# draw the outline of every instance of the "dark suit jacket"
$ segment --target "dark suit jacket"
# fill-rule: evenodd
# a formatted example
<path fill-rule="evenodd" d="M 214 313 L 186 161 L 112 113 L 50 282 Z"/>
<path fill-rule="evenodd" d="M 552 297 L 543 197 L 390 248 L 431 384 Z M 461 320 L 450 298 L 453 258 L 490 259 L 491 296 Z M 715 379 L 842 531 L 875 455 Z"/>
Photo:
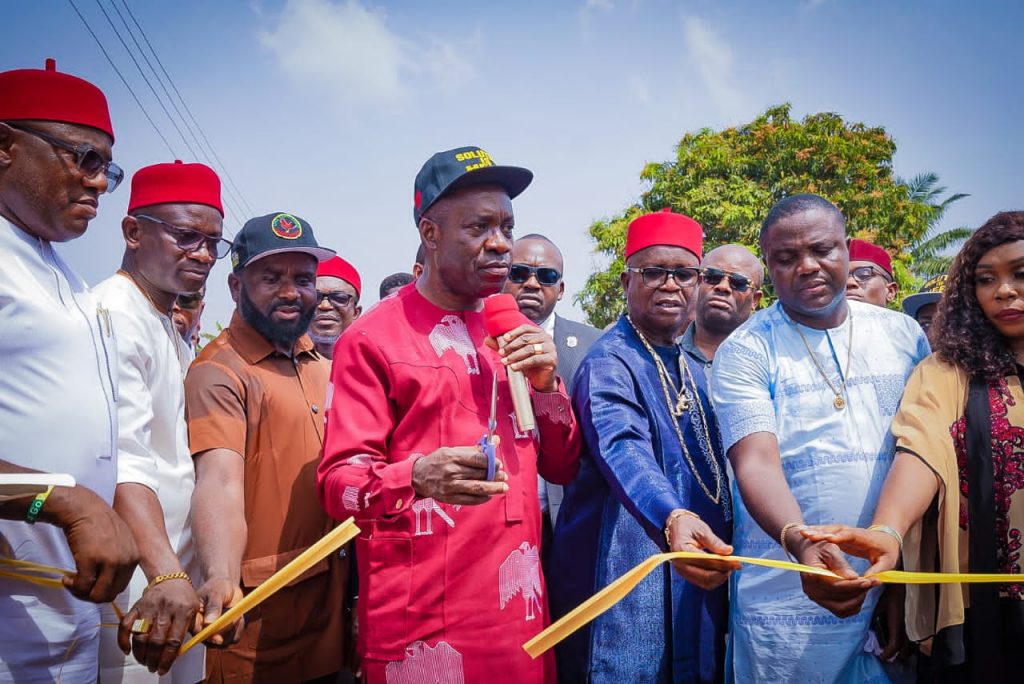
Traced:
<path fill-rule="evenodd" d="M 554 337 L 558 358 L 557 370 L 565 385 L 567 393 L 571 393 L 575 373 L 591 345 L 602 336 L 603 331 L 588 325 L 566 319 L 555 314 Z M 549 513 L 552 525 L 555 523 L 563 496 L 563 487 L 545 482 L 549 506 Z"/>

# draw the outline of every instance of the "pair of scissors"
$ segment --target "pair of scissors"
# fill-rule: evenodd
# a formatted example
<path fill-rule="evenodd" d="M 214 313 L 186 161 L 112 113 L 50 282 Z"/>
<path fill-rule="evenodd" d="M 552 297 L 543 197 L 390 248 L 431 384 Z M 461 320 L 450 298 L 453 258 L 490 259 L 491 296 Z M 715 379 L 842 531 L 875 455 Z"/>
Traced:
<path fill-rule="evenodd" d="M 495 434 L 497 422 L 496 419 L 497 401 L 498 375 L 495 371 L 493 378 L 490 405 L 490 412 L 488 422 L 488 432 L 479 440 L 478 445 L 487 457 L 487 480 L 491 481 L 495 478 L 496 464 L 496 444 L 497 438 Z"/>

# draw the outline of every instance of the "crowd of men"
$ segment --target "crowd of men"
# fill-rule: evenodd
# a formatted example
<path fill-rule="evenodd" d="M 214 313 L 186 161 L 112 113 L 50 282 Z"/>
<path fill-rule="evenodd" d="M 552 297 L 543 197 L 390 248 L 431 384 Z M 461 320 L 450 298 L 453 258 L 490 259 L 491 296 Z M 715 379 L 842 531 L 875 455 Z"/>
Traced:
<path fill-rule="evenodd" d="M 219 178 L 210 168 L 176 161 L 142 168 L 131 176 L 121 266 L 90 290 L 53 246 L 83 236 L 103 197 L 125 179 L 112 154 L 115 137 L 103 93 L 50 64 L 0 73 L 0 429 L 0 473 L 68 473 L 78 484 L 0 500 L 0 556 L 68 570 L 61 590 L 0 574 L 0 682 L 335 682 L 347 672 L 370 682 L 693 682 L 886 681 L 897 674 L 888 661 L 904 652 L 902 597 L 859 576 L 868 565 L 800 532 L 805 522 L 868 526 L 894 450 L 890 424 L 910 372 L 929 352 L 926 331 L 943 286 L 936 280 L 903 302 L 909 316 L 887 308 L 898 294 L 890 256 L 874 244 L 848 239 L 843 214 L 822 196 L 797 194 L 780 201 L 764 219 L 759 244 L 778 302 L 760 312 L 766 266 L 742 244 L 707 248 L 698 222 L 668 210 L 640 215 L 628 225 L 621 278 L 626 313 L 604 332 L 554 313 L 564 293 L 565 260 L 555 241 L 537 233 L 514 238 L 513 200 L 533 181 L 528 169 L 497 165 L 481 148 L 465 147 L 433 154 L 415 177 L 413 216 L 421 244 L 411 273 L 394 273 L 379 285 L 380 302 L 363 310 L 363 283 L 355 267 L 318 242 L 312 226 L 296 213 L 279 211 L 247 220 L 233 241 L 225 240 Z M 523 643 L 636 564 L 662 550 L 707 552 L 710 560 L 662 567 L 606 613 L 536 660 L 522 650 Z M 177 657 L 185 640 L 350 516 L 362 529 L 354 544 L 313 567 L 207 644 Z M 213 263 L 230 255 L 228 286 L 236 308 L 228 325 L 197 353 L 203 301 Z M 711 559 L 734 551 L 739 555 L 798 562 L 834 571 L 841 581 Z M 519 312 L 499 329 L 484 302 L 501 292 L 513 297 Z"/>

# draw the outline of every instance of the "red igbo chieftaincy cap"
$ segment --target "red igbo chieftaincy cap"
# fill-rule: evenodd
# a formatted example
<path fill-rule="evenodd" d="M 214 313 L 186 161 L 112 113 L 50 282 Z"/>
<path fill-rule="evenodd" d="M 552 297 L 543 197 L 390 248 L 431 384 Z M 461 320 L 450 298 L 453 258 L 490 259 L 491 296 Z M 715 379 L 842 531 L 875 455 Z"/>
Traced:
<path fill-rule="evenodd" d="M 224 213 L 221 201 L 221 181 L 213 170 L 203 164 L 195 163 L 185 164 L 178 159 L 174 163 L 163 163 L 145 167 L 136 172 L 132 179 L 128 213 L 147 206 L 170 203 L 185 204 L 202 204 L 215 208 L 223 217 Z"/>
<path fill-rule="evenodd" d="M 868 261 L 880 267 L 892 278 L 893 274 L 890 255 L 882 248 L 864 240 L 858 239 L 851 239 L 848 244 L 849 256 L 849 261 Z"/>
<path fill-rule="evenodd" d="M 681 247 L 695 254 L 698 259 L 702 258 L 703 231 L 699 223 L 685 215 L 674 213 L 666 207 L 661 211 L 643 215 L 634 219 L 628 225 L 624 259 L 641 250 L 654 245 L 665 245 Z"/>
<path fill-rule="evenodd" d="M 347 282 L 352 285 L 356 292 L 357 298 L 361 295 L 361 280 L 358 272 L 353 265 L 340 257 L 334 256 L 324 261 L 320 262 L 316 273 L 317 277 L 326 276 L 336 277 Z"/>
<path fill-rule="evenodd" d="M 106 98 L 96 86 L 82 79 L 57 71 L 55 59 L 46 59 L 45 69 L 29 69 L 13 70 L 0 73 L 0 121 L 36 120 L 60 122 L 86 126 L 105 132 L 113 139 L 114 135 Z"/>

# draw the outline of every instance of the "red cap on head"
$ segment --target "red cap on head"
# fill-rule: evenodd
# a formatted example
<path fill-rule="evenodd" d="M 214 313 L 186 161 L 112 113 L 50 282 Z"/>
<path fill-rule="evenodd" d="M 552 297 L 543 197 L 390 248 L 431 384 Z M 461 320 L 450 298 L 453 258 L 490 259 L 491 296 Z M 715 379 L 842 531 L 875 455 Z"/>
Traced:
<path fill-rule="evenodd" d="M 330 276 L 339 278 L 349 283 L 355 290 L 358 299 L 361 292 L 361 279 L 355 267 L 340 257 L 334 256 L 324 261 L 320 262 L 317 271 L 317 276 Z"/>
<path fill-rule="evenodd" d="M 510 294 L 497 294 L 483 299 L 483 310 L 485 327 L 490 337 L 497 337 L 523 324 L 535 325 L 522 314 L 514 297 Z"/>
<path fill-rule="evenodd" d="M 19 69 L 0 73 L 0 121 L 35 120 L 61 122 L 92 127 L 114 137 L 106 98 L 96 86 L 82 79 L 57 71 L 55 60 L 46 59 L 46 69 Z"/>
<path fill-rule="evenodd" d="M 848 245 L 850 261 L 867 261 L 875 264 L 881 268 L 892 278 L 893 274 L 891 259 L 888 253 L 882 248 L 869 242 L 858 239 L 851 239 Z"/>
<path fill-rule="evenodd" d="M 215 208 L 223 217 L 224 213 L 221 202 L 221 184 L 218 176 L 211 168 L 199 163 L 185 164 L 178 160 L 174 162 L 158 164 L 145 167 L 136 172 L 132 179 L 128 211 L 130 213 L 140 208 L 153 205 L 170 203 L 187 204 L 203 204 Z"/>
<path fill-rule="evenodd" d="M 624 258 L 628 259 L 631 255 L 650 246 L 661 245 L 678 246 L 692 252 L 698 259 L 702 258 L 703 231 L 699 223 L 687 216 L 675 213 L 667 208 L 660 211 L 636 217 L 628 226 Z"/>

